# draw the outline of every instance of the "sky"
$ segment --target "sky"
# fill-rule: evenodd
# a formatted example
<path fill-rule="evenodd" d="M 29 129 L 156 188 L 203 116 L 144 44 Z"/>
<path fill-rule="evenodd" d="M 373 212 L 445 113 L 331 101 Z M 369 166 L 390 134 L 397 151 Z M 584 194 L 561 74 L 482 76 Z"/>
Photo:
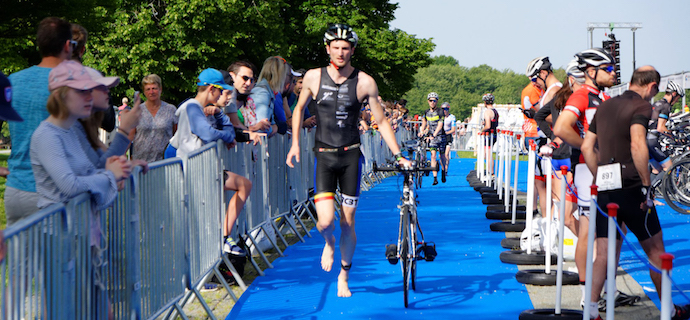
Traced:
<path fill-rule="evenodd" d="M 399 4 L 390 27 L 402 30 L 419 38 L 432 38 L 436 46 L 431 56 L 445 55 L 455 57 L 461 66 L 471 67 L 485 64 L 499 70 L 510 69 L 518 73 L 524 73 L 528 63 L 538 56 L 548 56 L 554 67 L 565 67 L 574 54 L 590 47 L 587 23 L 641 23 L 643 27 L 635 32 L 635 58 L 637 67 L 649 64 L 655 66 L 662 76 L 690 70 L 690 29 L 687 22 L 690 11 L 690 0 L 656 1 L 620 0 L 590 1 L 476 0 L 390 0 Z M 621 76 L 623 82 L 628 82 L 633 71 L 633 32 L 629 29 L 614 29 L 613 33 L 620 42 Z M 594 29 L 593 34 L 593 45 L 600 48 L 610 29 Z"/>

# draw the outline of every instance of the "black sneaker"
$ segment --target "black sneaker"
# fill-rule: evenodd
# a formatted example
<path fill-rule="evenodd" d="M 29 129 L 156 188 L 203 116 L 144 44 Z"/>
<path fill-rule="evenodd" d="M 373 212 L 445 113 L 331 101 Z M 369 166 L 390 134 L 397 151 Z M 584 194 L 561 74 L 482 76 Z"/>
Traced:
<path fill-rule="evenodd" d="M 434 176 L 434 180 L 432 185 L 437 185 L 439 183 L 436 176 L 435 178 Z"/>
<path fill-rule="evenodd" d="M 441 171 L 442 177 L 442 182 L 445 183 L 446 181 L 446 171 L 441 170 L 443 171 Z"/>
<path fill-rule="evenodd" d="M 386 249 L 385 254 L 390 264 L 394 265 L 398 263 L 397 250 L 397 245 L 395 244 L 388 244 L 387 246 L 386 244 Z"/>
<path fill-rule="evenodd" d="M 675 305 L 675 309 L 673 315 L 671 319 L 674 320 L 685 320 L 690 319 L 690 304 L 687 304 L 683 306 Z"/>
<path fill-rule="evenodd" d="M 430 243 L 426 243 L 423 245 L 424 259 L 427 261 L 434 261 L 434 260 L 437 255 L 437 253 L 435 249 L 435 244 L 432 242 L 428 242 Z"/>

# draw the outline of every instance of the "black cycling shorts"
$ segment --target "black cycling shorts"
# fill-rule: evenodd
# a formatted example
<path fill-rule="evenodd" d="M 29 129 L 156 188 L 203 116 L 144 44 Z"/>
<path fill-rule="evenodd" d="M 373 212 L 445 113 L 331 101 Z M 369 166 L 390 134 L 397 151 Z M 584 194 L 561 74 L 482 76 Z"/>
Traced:
<path fill-rule="evenodd" d="M 446 140 L 446 135 L 444 134 L 432 138 L 431 143 L 430 141 L 429 146 L 430 150 L 438 150 L 442 152 L 445 152 L 445 148 L 447 143 Z"/>
<path fill-rule="evenodd" d="M 336 151 L 320 151 L 316 147 L 315 156 L 315 195 L 326 193 L 334 194 L 339 185 L 340 191 L 343 195 L 358 197 L 360 193 L 361 172 L 364 162 L 364 157 L 359 148 L 356 148 L 345 151 L 340 150 Z"/>
<path fill-rule="evenodd" d="M 647 143 L 649 151 L 650 158 L 654 160 L 659 163 L 664 163 L 668 158 L 669 160 L 669 155 L 665 153 L 662 149 L 661 145 L 659 142 L 658 137 L 653 137 L 655 138 L 649 138 L 647 139 Z"/>
<path fill-rule="evenodd" d="M 655 207 L 653 206 L 647 211 L 641 209 L 640 205 L 647 198 L 642 192 L 641 187 L 636 187 L 616 190 L 599 192 L 598 197 L 598 205 L 605 212 L 608 203 L 615 203 L 619 205 L 617 221 L 619 226 L 625 223 L 629 230 L 635 234 L 639 241 L 647 240 L 661 231 L 661 227 Z M 598 213 L 596 214 L 596 233 L 597 237 L 608 237 L 608 218 Z M 617 239 L 620 239 L 620 232 L 617 232 Z"/>

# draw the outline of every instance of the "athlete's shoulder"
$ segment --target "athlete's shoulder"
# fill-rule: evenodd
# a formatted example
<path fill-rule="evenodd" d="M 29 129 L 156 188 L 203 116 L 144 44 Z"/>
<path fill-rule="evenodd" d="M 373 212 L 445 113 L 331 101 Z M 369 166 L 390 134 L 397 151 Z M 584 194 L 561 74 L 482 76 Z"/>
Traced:
<path fill-rule="evenodd" d="M 359 82 L 363 82 L 366 84 L 372 84 L 370 83 L 376 84 L 376 83 L 373 77 L 372 77 L 363 71 L 360 70 L 355 68 L 356 69 L 352 72 L 357 72 L 358 83 Z"/>

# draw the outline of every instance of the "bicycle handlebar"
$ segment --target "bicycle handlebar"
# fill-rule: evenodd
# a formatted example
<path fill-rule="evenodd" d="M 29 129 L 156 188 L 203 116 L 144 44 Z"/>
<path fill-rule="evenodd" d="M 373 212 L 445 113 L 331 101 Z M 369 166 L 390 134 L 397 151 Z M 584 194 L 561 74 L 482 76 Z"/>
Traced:
<path fill-rule="evenodd" d="M 417 167 L 415 162 L 412 160 L 412 168 L 400 168 L 396 163 L 394 166 L 390 165 L 389 166 L 379 167 L 375 160 L 373 163 L 373 171 L 376 172 L 423 172 L 438 171 L 438 164 L 434 167 Z"/>

